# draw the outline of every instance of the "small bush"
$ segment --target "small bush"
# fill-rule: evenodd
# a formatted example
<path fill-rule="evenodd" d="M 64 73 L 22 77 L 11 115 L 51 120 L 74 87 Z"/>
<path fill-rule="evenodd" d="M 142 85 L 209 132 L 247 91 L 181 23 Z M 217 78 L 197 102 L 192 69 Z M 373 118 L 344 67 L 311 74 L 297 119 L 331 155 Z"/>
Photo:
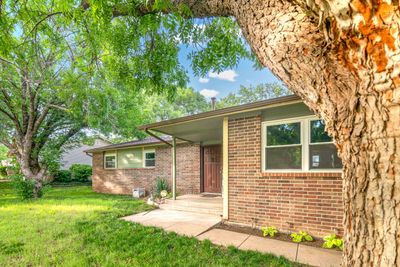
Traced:
<path fill-rule="evenodd" d="M 163 178 L 158 177 L 156 181 L 154 196 L 155 194 L 155 197 L 160 197 L 161 195 L 161 191 L 166 190 L 168 193 L 169 189 L 169 188 L 167 180 Z"/>
<path fill-rule="evenodd" d="M 71 172 L 68 170 L 59 170 L 54 173 L 54 182 L 67 183 L 71 182 L 72 181 Z"/>
<path fill-rule="evenodd" d="M 297 232 L 299 233 L 291 233 L 292 241 L 298 243 L 305 241 L 313 241 L 313 240 L 312 236 L 307 233 L 308 232 L 302 231 Z"/>
<path fill-rule="evenodd" d="M 330 248 L 328 249 L 334 248 L 338 248 L 342 250 L 343 249 L 343 245 L 344 243 L 342 239 L 338 238 L 335 234 L 331 234 L 331 235 L 326 236 L 323 238 L 325 242 L 323 243 L 323 247 L 326 248 Z"/>
<path fill-rule="evenodd" d="M 4 178 L 7 177 L 7 167 L 5 166 L 0 166 L 0 178 Z"/>
<path fill-rule="evenodd" d="M 268 226 L 270 227 L 265 227 L 261 228 L 264 237 L 268 236 L 273 237 L 278 233 L 278 231 L 275 226 Z"/>
<path fill-rule="evenodd" d="M 13 180 L 13 185 L 18 195 L 19 196 L 23 199 L 29 199 L 34 198 L 34 190 L 36 182 L 33 180 L 27 179 L 23 176 L 19 174 L 16 174 L 11 176 L 12 182 Z M 38 197 L 42 197 L 43 192 L 44 191 L 40 190 Z"/>
<path fill-rule="evenodd" d="M 78 164 L 73 164 L 70 168 L 69 170 L 71 174 L 71 177 L 72 181 L 81 182 L 87 182 L 91 176 L 92 174 L 92 167 L 88 165 Z"/>

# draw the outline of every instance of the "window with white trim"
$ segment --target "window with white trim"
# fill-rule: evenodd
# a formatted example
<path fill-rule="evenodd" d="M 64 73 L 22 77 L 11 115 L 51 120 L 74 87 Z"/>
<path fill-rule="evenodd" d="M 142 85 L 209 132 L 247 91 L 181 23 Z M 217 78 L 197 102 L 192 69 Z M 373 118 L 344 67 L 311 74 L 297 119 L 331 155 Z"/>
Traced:
<path fill-rule="evenodd" d="M 328 136 L 325 130 L 325 123 L 321 120 L 309 120 L 309 130 L 310 134 L 309 145 L 309 169 L 338 169 L 342 168 L 342 163 L 337 155 L 337 151 L 335 146 L 332 141 L 332 138 Z"/>
<path fill-rule="evenodd" d="M 144 150 L 144 167 L 148 168 L 151 167 L 155 167 L 155 150 Z"/>
<path fill-rule="evenodd" d="M 116 164 L 116 153 L 106 153 L 104 156 L 104 168 L 107 169 L 115 169 L 117 167 Z"/>
<path fill-rule="evenodd" d="M 303 118 L 270 122 L 264 122 L 262 127 L 263 145 L 262 153 L 263 163 L 263 171 L 276 171 L 280 172 L 287 171 L 340 171 L 342 164 L 340 159 L 338 158 L 336 148 L 333 143 L 331 138 L 326 134 L 324 122 L 313 117 Z"/>

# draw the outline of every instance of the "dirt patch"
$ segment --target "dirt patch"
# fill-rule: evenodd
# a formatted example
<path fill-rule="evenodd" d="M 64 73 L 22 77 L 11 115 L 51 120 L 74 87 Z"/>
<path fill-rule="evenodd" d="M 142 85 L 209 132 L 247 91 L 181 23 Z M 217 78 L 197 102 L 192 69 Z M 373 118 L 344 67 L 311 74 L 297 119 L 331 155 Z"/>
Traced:
<path fill-rule="evenodd" d="M 246 226 L 241 226 L 232 224 L 228 224 L 220 223 L 214 226 L 215 229 L 220 229 L 241 233 L 248 234 L 261 237 L 266 238 L 274 239 L 287 242 L 292 242 L 292 237 L 291 239 L 290 234 L 284 233 L 279 233 L 274 236 L 276 237 L 264 237 L 262 231 L 259 229 Z M 302 245 L 306 245 L 309 246 L 322 248 L 322 246 L 324 242 L 322 238 L 318 238 L 312 237 L 315 239 L 312 241 L 301 242 Z M 338 249 L 334 249 L 339 251 L 341 251 Z"/>

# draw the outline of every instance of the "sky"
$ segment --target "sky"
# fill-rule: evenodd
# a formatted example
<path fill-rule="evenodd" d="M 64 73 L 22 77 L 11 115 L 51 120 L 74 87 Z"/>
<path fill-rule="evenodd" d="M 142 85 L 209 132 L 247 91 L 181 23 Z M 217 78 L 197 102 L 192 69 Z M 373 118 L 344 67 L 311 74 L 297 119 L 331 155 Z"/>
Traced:
<path fill-rule="evenodd" d="M 256 70 L 253 66 L 253 62 L 243 59 L 235 69 L 229 69 L 219 73 L 208 73 L 206 77 L 201 77 L 195 76 L 190 66 L 190 62 L 187 58 L 188 52 L 191 50 L 182 45 L 179 56 L 181 62 L 186 69 L 187 70 L 190 81 L 188 85 L 198 91 L 207 98 L 216 97 L 219 99 L 226 96 L 228 93 L 238 91 L 241 85 L 247 86 L 251 84 L 256 85 L 262 83 L 271 83 L 276 82 L 280 83 L 280 80 L 271 73 L 268 69 Z"/>

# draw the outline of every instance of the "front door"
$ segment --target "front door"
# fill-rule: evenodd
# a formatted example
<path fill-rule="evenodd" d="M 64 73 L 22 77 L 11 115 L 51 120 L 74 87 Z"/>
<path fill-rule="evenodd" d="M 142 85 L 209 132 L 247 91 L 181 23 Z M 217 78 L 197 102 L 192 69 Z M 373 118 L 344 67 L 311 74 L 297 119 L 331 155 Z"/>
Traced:
<path fill-rule="evenodd" d="M 214 146 L 207 146 L 203 148 L 204 154 L 204 192 L 211 193 L 221 193 L 222 179 L 222 168 L 221 164 L 222 158 L 222 150 L 220 145 L 216 145 Z"/>

